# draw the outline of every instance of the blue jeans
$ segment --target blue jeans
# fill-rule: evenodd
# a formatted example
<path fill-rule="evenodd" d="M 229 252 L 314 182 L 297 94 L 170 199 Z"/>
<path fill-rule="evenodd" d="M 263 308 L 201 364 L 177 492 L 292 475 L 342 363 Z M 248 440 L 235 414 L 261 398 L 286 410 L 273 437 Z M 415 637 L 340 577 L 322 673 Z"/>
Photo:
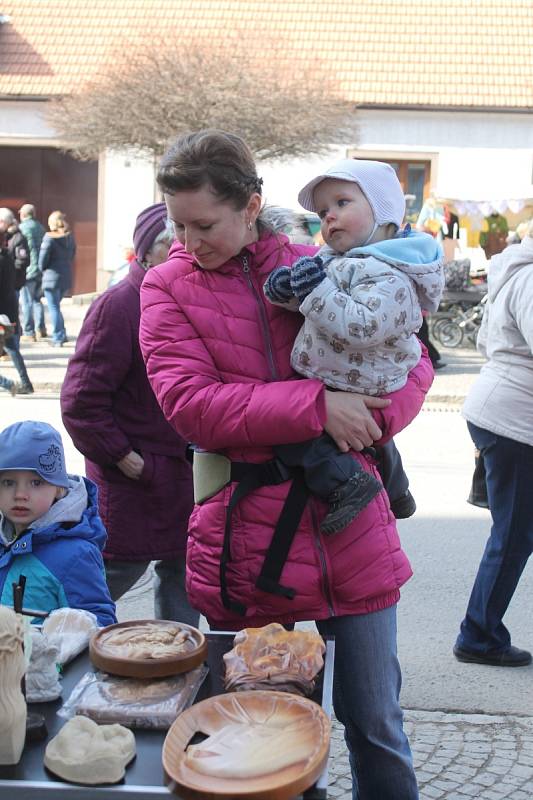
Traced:
<path fill-rule="evenodd" d="M 10 357 L 20 377 L 20 381 L 23 385 L 27 385 L 31 383 L 19 346 L 20 340 L 19 334 L 15 334 L 5 339 L 4 348 Z"/>
<path fill-rule="evenodd" d="M 345 739 L 349 751 L 353 785 L 352 800 L 416 800 L 419 796 L 409 743 L 403 729 L 403 715 L 399 702 L 401 671 L 397 656 L 396 637 L 396 605 L 386 609 L 365 615 L 337 617 L 315 622 L 321 635 L 335 635 L 335 660 L 333 702 L 336 716 L 345 728 Z"/>
<path fill-rule="evenodd" d="M 42 333 L 46 332 L 45 331 L 44 308 L 40 300 L 41 292 L 41 281 L 36 279 L 28 279 L 22 288 L 20 294 L 22 310 L 23 327 L 23 331 L 25 335 L 31 336 L 35 334 L 36 330 Z"/>
<path fill-rule="evenodd" d="M 510 635 L 502 621 L 533 548 L 533 447 L 493 433 L 468 423 L 469 432 L 484 461 L 489 506 L 493 522 L 490 535 L 483 554 L 474 583 L 466 612 L 456 644 L 468 650 L 484 653 L 488 651 L 502 651 L 509 648 L 511 641 Z"/>
<path fill-rule="evenodd" d="M 60 310 L 60 305 L 63 295 L 62 291 L 58 288 L 53 289 L 44 289 L 44 293 L 47 303 L 52 326 L 52 342 L 61 343 L 65 342 L 67 338 L 63 316 Z"/>
<path fill-rule="evenodd" d="M 161 560 L 155 562 L 154 586 L 154 605 L 156 618 L 181 622 L 198 627 L 200 613 L 190 606 L 185 589 L 185 555 L 172 559 Z M 105 559 L 106 578 L 112 599 L 116 601 L 130 589 L 145 572 L 151 561 L 130 561 L 111 559 Z"/>
<path fill-rule="evenodd" d="M 8 378 L 0 374 L 0 388 L 7 390 L 5 391 L 10 391 L 14 384 L 14 382 Z"/>

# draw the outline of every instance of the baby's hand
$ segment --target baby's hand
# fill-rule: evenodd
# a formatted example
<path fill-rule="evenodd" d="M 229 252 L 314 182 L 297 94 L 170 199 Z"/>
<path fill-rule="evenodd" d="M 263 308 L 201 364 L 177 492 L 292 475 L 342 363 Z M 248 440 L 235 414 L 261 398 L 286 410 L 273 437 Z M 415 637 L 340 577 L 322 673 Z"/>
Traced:
<path fill-rule="evenodd" d="M 286 266 L 281 266 L 272 271 L 263 287 L 265 295 L 270 302 L 277 303 L 288 303 L 293 299 L 294 295 L 291 286 L 291 278 L 290 280 L 291 270 Z"/>
<path fill-rule="evenodd" d="M 298 299 L 301 303 L 307 295 L 315 289 L 322 281 L 326 275 L 325 269 L 322 260 L 319 256 L 310 257 L 305 255 L 295 263 L 290 271 L 290 281 L 292 292 Z"/>

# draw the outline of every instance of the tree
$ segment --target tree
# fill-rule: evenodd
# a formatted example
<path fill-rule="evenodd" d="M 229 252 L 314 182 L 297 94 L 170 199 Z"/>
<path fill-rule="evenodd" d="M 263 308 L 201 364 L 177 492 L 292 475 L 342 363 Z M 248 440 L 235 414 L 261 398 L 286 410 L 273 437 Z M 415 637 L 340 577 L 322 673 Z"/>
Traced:
<path fill-rule="evenodd" d="M 245 139 L 259 159 L 298 157 L 326 152 L 331 143 L 355 142 L 356 134 L 355 108 L 332 89 L 332 82 L 320 74 L 315 64 L 306 76 L 294 74 L 287 59 L 265 58 L 266 47 L 258 56 L 234 41 L 217 48 L 198 42 L 159 52 L 147 52 L 116 62 L 113 70 L 99 76 L 76 94 L 53 101 L 48 112 L 49 120 L 64 142 L 64 148 L 81 160 L 95 158 L 105 149 L 118 150 L 129 149 L 157 157 L 180 132 L 213 126 L 237 133 Z"/>

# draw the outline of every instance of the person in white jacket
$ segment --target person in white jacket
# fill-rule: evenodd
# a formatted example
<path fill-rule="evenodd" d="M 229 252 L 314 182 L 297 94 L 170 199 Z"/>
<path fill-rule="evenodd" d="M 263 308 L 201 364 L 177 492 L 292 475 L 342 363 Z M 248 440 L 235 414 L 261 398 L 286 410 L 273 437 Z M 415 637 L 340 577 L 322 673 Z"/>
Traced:
<path fill-rule="evenodd" d="M 405 198 L 394 168 L 383 162 L 343 159 L 310 181 L 299 193 L 298 200 L 303 207 L 319 215 L 325 245 L 316 256 L 300 258 L 291 268 L 281 266 L 271 273 L 264 287 L 265 294 L 270 301 L 301 313 L 305 319 L 293 347 L 291 361 L 293 368 L 304 376 L 318 378 L 331 388 L 378 396 L 396 391 L 404 386 L 409 372 L 420 360 L 421 346 L 416 334 L 422 323 L 422 309 L 433 312 L 437 309 L 444 286 L 441 247 L 431 235 L 401 229 L 405 212 Z M 308 442 L 275 448 L 276 455 L 286 466 L 302 466 L 308 488 L 329 503 L 330 511 L 321 524 L 323 533 L 331 534 L 343 529 L 383 488 L 380 482 L 356 465 L 350 455 L 341 453 L 332 438 L 326 434 Z"/>
<path fill-rule="evenodd" d="M 491 259 L 488 271 L 488 299 L 477 343 L 478 348 L 487 360 L 466 399 L 463 410 L 470 434 L 484 461 L 489 505 L 493 522 L 490 535 L 479 566 L 466 611 L 454 649 L 455 656 L 459 661 L 500 666 L 524 666 L 531 663 L 531 653 L 511 645 L 511 636 L 502 621 L 533 547 L 533 228 L 533 222 L 521 244 L 512 245 Z"/>

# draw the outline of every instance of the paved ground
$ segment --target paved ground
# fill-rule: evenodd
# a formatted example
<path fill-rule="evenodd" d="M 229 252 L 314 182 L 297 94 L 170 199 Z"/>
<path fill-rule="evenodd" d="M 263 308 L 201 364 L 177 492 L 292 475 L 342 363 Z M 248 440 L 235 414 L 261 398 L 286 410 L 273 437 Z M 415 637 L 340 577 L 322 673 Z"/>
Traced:
<path fill-rule="evenodd" d="M 533 717 L 521 715 L 521 695 L 525 714 L 528 708 L 523 692 L 530 693 L 530 670 L 506 671 L 505 677 L 495 668 L 468 666 L 467 678 L 487 682 L 495 698 L 490 710 L 498 708 L 498 686 L 506 680 L 516 687 L 513 715 L 458 713 L 457 700 L 445 707 L 441 701 L 435 706 L 441 710 L 430 710 L 428 700 L 424 704 L 415 702 L 416 686 L 409 686 L 410 661 L 408 652 L 402 659 L 406 676 L 405 696 L 411 704 L 405 711 L 407 729 L 413 750 L 422 800 L 463 800 L 467 798 L 525 800 L 533 799 Z M 69 341 L 63 348 L 54 349 L 45 343 L 23 344 L 22 350 L 37 394 L 31 397 L 10 398 L 5 392 L 0 397 L 0 420 L 6 424 L 16 419 L 41 418 L 60 426 L 57 394 L 62 382 L 67 361 L 75 342 Z M 453 412 L 447 419 L 452 423 L 460 404 L 480 367 L 481 359 L 472 349 L 441 351 L 448 367 L 438 372 L 428 398 L 428 412 Z M 329 792 L 331 798 L 351 799 L 349 768 L 341 727 L 334 721 L 330 765 L 331 782 Z M 120 620 L 153 615 L 151 576 L 147 573 L 133 590 L 119 604 L 118 613 Z M 64 313 L 68 334 L 75 338 L 87 306 L 64 300 Z M 417 500 L 424 480 L 424 461 L 419 464 L 410 461 L 409 470 L 417 484 Z M 67 441 L 69 463 L 73 471 L 83 471 L 83 460 Z M 426 679 L 429 685 L 441 679 L 438 670 L 454 669 L 446 643 L 447 664 L 441 665 Z M 415 516 L 409 529 L 414 556 L 419 555 Z M 406 593 L 404 623 L 411 627 L 409 613 L 409 591 L 417 591 L 415 581 Z M 0 373 L 17 378 L 12 364 L 0 360 Z M 473 515 L 465 516 L 466 526 L 475 526 L 477 509 Z M 416 608 L 417 620 L 423 620 L 424 610 Z M 421 415 L 420 426 L 427 424 L 427 415 Z M 422 526 L 425 512 L 423 505 L 420 510 Z M 448 501 L 445 495 L 441 501 L 444 507 Z M 444 550 L 437 556 L 444 559 L 446 554 Z"/>
<path fill-rule="evenodd" d="M 74 301 L 70 298 L 65 298 L 61 305 L 69 340 L 62 348 L 53 348 L 46 339 L 35 343 L 21 342 L 21 350 L 31 381 L 37 393 L 59 392 L 69 357 L 73 353 L 75 345 L 75 338 L 79 331 L 84 316 L 89 306 Z M 17 381 L 18 375 L 10 360 L 1 359 L 0 364 L 0 374 Z"/>

